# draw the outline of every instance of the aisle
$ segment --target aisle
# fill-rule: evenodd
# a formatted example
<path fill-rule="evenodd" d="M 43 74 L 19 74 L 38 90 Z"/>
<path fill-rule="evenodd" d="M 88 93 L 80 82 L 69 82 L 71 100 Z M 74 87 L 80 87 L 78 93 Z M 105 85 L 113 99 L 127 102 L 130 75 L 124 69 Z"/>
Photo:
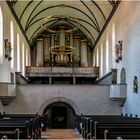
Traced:
<path fill-rule="evenodd" d="M 77 130 L 71 129 L 50 129 L 45 132 L 42 132 L 42 139 L 82 139 L 81 135 L 79 134 Z"/>

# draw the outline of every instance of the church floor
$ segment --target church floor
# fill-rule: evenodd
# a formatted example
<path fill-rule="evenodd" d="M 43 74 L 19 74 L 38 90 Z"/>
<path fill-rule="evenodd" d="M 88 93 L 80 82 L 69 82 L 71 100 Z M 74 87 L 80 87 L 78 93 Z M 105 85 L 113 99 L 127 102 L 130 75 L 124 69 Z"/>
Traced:
<path fill-rule="evenodd" d="M 42 132 L 42 139 L 50 139 L 48 140 L 55 139 L 81 139 L 82 140 L 82 136 L 79 134 L 77 130 L 73 129 L 49 129 L 45 132 Z"/>

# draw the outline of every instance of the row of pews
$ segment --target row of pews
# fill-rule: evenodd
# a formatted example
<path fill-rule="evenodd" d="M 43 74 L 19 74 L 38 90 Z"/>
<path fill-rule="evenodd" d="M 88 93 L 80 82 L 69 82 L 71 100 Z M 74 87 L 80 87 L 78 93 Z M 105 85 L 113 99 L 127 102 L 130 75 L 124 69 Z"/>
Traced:
<path fill-rule="evenodd" d="M 122 116 L 102 115 L 94 115 L 96 116 L 90 115 L 82 115 L 80 124 L 82 136 L 85 139 L 105 139 L 103 140 L 112 139 L 140 139 L 140 120 L 139 118 L 135 118 Z"/>
<path fill-rule="evenodd" d="M 39 139 L 41 138 L 41 134 L 42 130 L 45 130 L 47 126 L 46 121 L 47 123 L 47 117 L 46 115 L 30 114 L 3 114 L 5 115 L 0 115 L 0 139 Z"/>

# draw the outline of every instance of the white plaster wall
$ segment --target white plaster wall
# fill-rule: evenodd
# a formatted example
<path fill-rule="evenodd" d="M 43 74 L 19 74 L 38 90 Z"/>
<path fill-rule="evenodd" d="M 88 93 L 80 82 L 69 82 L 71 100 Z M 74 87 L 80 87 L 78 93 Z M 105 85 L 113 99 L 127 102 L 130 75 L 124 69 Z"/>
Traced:
<path fill-rule="evenodd" d="M 21 32 L 20 29 L 13 16 L 9 9 L 9 8 L 5 1 L 0 1 L 0 5 L 2 9 L 3 17 L 3 27 L 4 27 L 3 31 L 4 35 L 3 34 L 4 39 L 8 39 L 9 42 L 10 40 L 10 24 L 11 20 L 13 21 L 14 29 L 14 69 L 11 69 L 10 66 L 10 60 L 9 62 L 6 58 L 5 60 L 4 54 L 5 56 L 4 51 L 4 46 L 3 49 L 3 64 L 0 64 L 0 71 L 1 75 L 0 78 L 0 82 L 10 82 L 10 72 L 15 72 L 17 68 L 17 33 L 19 33 L 20 38 L 20 42 L 24 42 L 26 48 L 29 49 L 29 46 Z M 3 42 L 3 47 L 4 45 L 4 40 Z M 22 67 L 22 62 L 21 64 L 21 69 Z M 22 47 L 21 45 L 20 47 Z M 21 53 L 22 55 L 22 52 Z"/>
<path fill-rule="evenodd" d="M 109 55 L 110 59 L 109 60 L 109 69 L 113 68 L 117 68 L 118 70 L 118 78 L 117 80 L 119 84 L 120 82 L 120 73 L 123 66 L 126 70 L 127 93 L 127 98 L 123 109 L 123 113 L 126 114 L 127 113 L 128 115 L 132 114 L 133 116 L 137 115 L 140 117 L 140 68 L 140 54 L 139 56 L 140 50 L 140 2 L 138 1 L 124 1 L 122 2 L 121 2 L 116 12 L 110 22 L 108 26 L 97 45 L 96 48 L 100 46 L 102 41 L 103 42 L 104 50 L 104 56 L 103 54 L 104 60 L 104 64 L 103 73 L 106 74 L 105 67 L 106 62 L 105 43 L 105 39 L 107 32 L 109 35 L 109 44 L 112 44 L 112 24 L 115 23 L 115 27 L 116 32 L 115 43 L 120 40 L 123 40 L 123 48 L 122 59 L 123 60 L 118 63 L 115 62 L 115 67 L 112 66 L 112 52 L 111 50 L 116 46 L 109 45 L 110 54 Z M 137 76 L 139 81 L 139 87 L 138 94 L 133 93 L 133 80 L 134 76 Z"/>
<path fill-rule="evenodd" d="M 87 114 L 111 114 L 118 114 L 120 115 L 122 111 L 122 108 L 117 105 L 118 104 L 114 102 L 109 99 L 109 95 L 110 87 L 108 86 L 85 85 L 84 85 L 19 85 L 17 88 L 17 98 L 7 106 L 5 106 L 5 112 L 8 113 L 30 113 L 43 112 L 47 104 L 49 99 L 53 101 L 56 98 L 64 98 L 71 101 L 72 102 L 79 108 L 80 112 L 80 113 Z"/>

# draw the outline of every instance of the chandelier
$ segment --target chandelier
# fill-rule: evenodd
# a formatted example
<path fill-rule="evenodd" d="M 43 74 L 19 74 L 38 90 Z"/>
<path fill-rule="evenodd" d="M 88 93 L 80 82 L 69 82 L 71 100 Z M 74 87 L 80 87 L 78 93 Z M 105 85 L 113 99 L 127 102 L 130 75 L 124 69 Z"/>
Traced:
<path fill-rule="evenodd" d="M 41 27 L 43 27 L 43 29 L 53 34 L 68 34 L 72 33 L 77 30 L 78 30 L 80 26 L 79 21 L 78 19 L 70 16 L 61 15 L 57 16 L 59 15 L 55 15 L 53 16 L 49 16 L 45 18 L 42 19 L 42 22 Z M 63 65 L 69 63 L 67 62 L 72 62 L 73 59 L 75 55 L 76 49 L 75 47 L 66 45 L 60 43 L 59 45 L 53 46 L 50 47 L 51 59 L 51 60 L 56 62 L 58 64 Z M 56 29 L 45 28 L 44 25 L 45 23 L 55 19 L 58 19 L 62 21 L 72 21 L 76 24 L 75 25 L 73 28 L 69 29 L 65 28 L 63 26 L 59 26 L 62 28 L 59 28 L 55 30 Z"/>
<path fill-rule="evenodd" d="M 54 62 L 54 54 L 55 56 L 55 61 L 59 64 L 66 64 L 69 62 L 67 61 L 72 61 L 72 58 L 75 53 L 76 50 L 77 49 L 71 46 L 53 46 L 49 49 L 51 49 L 52 59 Z"/>

